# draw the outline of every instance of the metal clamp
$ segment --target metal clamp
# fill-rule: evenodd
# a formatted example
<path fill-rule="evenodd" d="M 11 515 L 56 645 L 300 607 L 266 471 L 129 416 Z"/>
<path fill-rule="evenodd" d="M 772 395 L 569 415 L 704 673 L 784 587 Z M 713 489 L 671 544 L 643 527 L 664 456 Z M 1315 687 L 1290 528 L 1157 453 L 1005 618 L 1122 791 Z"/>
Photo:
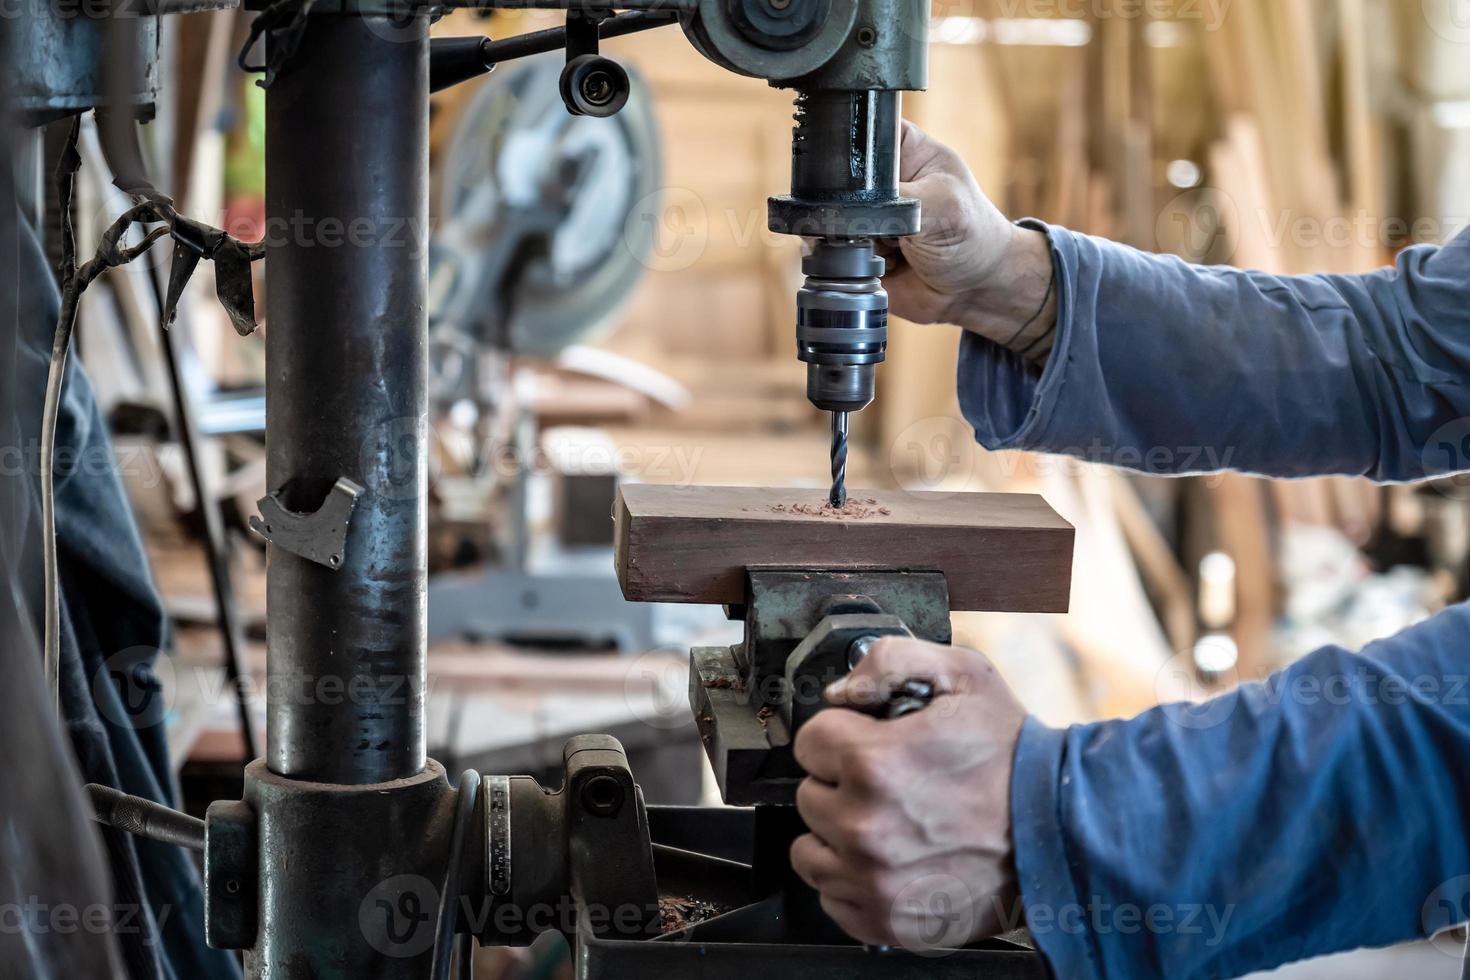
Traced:
<path fill-rule="evenodd" d="M 343 565 L 346 534 L 351 517 L 363 488 L 348 478 L 338 478 L 319 509 L 309 514 L 289 510 L 279 500 L 280 491 L 272 491 L 256 503 L 261 516 L 250 516 L 249 526 L 277 547 L 333 570 L 339 569 Z"/>

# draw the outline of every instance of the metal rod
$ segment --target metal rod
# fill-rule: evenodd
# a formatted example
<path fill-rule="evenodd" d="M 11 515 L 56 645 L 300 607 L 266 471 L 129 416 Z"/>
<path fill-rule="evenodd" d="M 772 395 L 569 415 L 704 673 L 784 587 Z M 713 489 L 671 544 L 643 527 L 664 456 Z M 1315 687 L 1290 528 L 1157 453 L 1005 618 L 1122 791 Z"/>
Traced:
<path fill-rule="evenodd" d="M 604 12 L 615 10 L 657 11 L 674 13 L 691 12 L 697 9 L 699 0 L 446 0 L 443 6 L 460 9 L 513 9 L 576 10 L 588 12 Z"/>
<path fill-rule="evenodd" d="M 190 481 L 204 524 L 204 545 L 217 612 L 225 674 L 236 698 L 245 761 L 252 761 L 258 753 L 247 687 L 242 681 L 242 638 L 229 568 L 228 540 L 198 452 L 200 437 L 194 409 L 180 365 L 176 337 L 164 324 L 160 330 L 174 413 L 176 436 L 183 450 Z M 98 111 L 99 143 L 116 185 L 129 192 L 154 190 L 142 153 L 137 121 L 132 112 Z M 160 321 L 163 325 L 166 300 L 165 285 L 156 274 L 146 276 Z M 114 42 L 113 51 L 128 52 L 135 48 L 125 35 Z"/>
<path fill-rule="evenodd" d="M 248 685 L 243 682 L 241 632 L 229 566 L 228 544 L 216 501 L 208 482 L 198 450 L 200 438 L 191 400 L 180 367 L 174 330 L 162 329 L 161 343 L 169 376 L 178 440 L 183 449 L 191 484 L 204 524 L 204 543 L 217 612 L 219 631 L 223 648 L 223 665 L 227 679 L 235 695 L 245 760 L 257 758 L 258 750 L 248 696 Z M 156 277 L 149 276 L 157 298 L 161 322 L 163 304 Z"/>
<path fill-rule="evenodd" d="M 111 787 L 89 783 L 85 786 L 93 807 L 95 820 L 110 827 L 151 840 L 202 851 L 205 843 L 205 821 L 147 799 L 127 794 Z"/>
<path fill-rule="evenodd" d="M 404 24 L 387 18 L 314 14 L 298 50 L 266 94 L 268 259 L 267 330 L 267 484 L 289 511 L 314 513 L 339 477 L 347 476 L 365 489 L 350 521 L 339 568 L 323 567 L 272 544 L 268 576 L 268 765 L 273 772 L 296 779 L 339 784 L 378 783 L 412 776 L 425 768 L 424 695 L 426 664 L 427 423 L 428 41 L 425 17 Z"/>
<path fill-rule="evenodd" d="M 567 45 L 566 27 L 557 27 L 496 40 L 455 37 L 436 39 L 431 42 L 431 91 L 439 91 L 493 70 L 498 63 L 564 49 Z M 678 23 L 677 12 L 665 10 L 629 12 L 612 16 L 600 25 L 599 38 L 604 39 L 619 37 Z"/>

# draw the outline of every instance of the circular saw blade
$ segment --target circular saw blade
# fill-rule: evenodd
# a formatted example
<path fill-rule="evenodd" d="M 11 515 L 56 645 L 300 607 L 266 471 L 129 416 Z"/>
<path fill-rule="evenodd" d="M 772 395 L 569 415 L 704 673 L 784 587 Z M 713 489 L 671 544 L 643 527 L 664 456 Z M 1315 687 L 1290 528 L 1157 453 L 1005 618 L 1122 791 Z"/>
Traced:
<path fill-rule="evenodd" d="M 564 62 L 554 55 L 521 61 L 493 75 L 468 105 L 446 152 L 440 184 L 440 222 L 431 247 L 431 317 L 437 327 L 451 329 L 478 343 L 516 354 L 550 357 L 571 344 L 586 342 L 612 326 L 647 266 L 659 205 L 661 179 L 657 131 L 646 90 L 635 73 L 633 96 L 618 115 L 605 119 L 570 116 L 559 98 L 557 82 Z"/>

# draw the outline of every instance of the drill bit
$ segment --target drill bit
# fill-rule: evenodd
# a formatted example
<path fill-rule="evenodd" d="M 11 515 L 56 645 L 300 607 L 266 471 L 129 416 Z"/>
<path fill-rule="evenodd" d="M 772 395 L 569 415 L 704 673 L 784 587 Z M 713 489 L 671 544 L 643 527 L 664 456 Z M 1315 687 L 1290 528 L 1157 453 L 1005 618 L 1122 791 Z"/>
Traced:
<path fill-rule="evenodd" d="M 831 506 L 835 508 L 842 508 L 847 501 L 846 480 L 849 434 L 849 413 L 845 411 L 832 412 L 831 470 L 832 484 L 829 499 Z"/>

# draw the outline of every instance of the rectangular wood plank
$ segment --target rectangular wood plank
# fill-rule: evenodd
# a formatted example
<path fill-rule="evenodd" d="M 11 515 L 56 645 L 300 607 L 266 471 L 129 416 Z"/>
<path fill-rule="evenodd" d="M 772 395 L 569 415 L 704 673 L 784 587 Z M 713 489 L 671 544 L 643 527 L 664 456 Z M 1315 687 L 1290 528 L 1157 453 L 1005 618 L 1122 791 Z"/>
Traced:
<path fill-rule="evenodd" d="M 625 597 L 632 601 L 721 604 L 744 602 L 747 569 L 778 567 L 843 570 L 875 568 L 945 573 L 954 610 L 1021 612 L 1066 612 L 1069 601 L 1074 531 L 1040 496 L 1024 494 L 932 493 L 912 491 L 854 491 L 846 511 L 833 513 L 823 491 L 779 488 L 688 487 L 630 483 L 621 488 L 614 510 L 618 576 Z"/>

